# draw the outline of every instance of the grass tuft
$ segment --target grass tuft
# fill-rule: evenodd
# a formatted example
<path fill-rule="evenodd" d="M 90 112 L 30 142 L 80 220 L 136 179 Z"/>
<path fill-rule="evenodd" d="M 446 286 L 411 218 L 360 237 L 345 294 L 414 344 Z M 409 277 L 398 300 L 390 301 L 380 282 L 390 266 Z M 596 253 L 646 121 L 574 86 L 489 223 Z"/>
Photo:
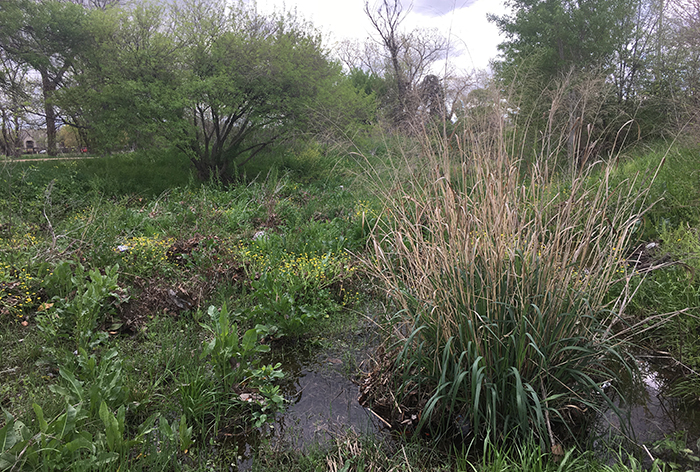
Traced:
<path fill-rule="evenodd" d="M 378 219 L 372 235 L 373 257 L 365 261 L 374 275 L 382 281 L 388 295 L 400 311 L 398 319 L 402 348 L 397 354 L 396 390 L 404 401 L 416 403 L 421 413 L 417 428 L 445 434 L 467 434 L 499 444 L 507 438 L 536 441 L 549 449 L 578 434 L 593 412 L 615 407 L 602 384 L 618 377 L 619 368 L 630 370 L 616 329 L 627 301 L 625 293 L 610 301 L 610 287 L 625 281 L 629 266 L 622 256 L 645 211 L 647 191 L 628 180 L 613 186 L 611 166 L 602 161 L 556 173 L 551 170 L 563 148 L 529 161 L 511 152 L 503 115 L 499 116 L 501 127 L 488 137 L 466 134 L 455 140 L 430 135 L 417 160 L 406 154 L 392 181 L 383 185 L 384 214 Z M 524 162 L 533 162 L 523 170 Z"/>

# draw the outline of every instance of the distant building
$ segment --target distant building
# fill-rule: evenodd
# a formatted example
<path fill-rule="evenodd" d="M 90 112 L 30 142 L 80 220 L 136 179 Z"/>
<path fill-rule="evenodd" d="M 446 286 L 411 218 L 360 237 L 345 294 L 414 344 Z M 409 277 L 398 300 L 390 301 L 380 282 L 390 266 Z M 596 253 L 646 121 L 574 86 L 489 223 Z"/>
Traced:
<path fill-rule="evenodd" d="M 20 138 L 22 145 L 22 153 L 28 153 L 32 154 L 47 150 L 47 139 L 46 130 L 38 129 L 34 130 L 21 130 L 20 134 Z"/>

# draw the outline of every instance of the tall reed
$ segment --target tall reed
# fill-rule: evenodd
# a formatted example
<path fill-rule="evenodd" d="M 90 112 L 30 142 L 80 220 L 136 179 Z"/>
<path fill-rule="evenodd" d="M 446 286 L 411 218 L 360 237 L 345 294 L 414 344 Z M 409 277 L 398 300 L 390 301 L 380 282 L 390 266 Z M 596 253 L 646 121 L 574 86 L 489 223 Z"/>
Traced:
<path fill-rule="evenodd" d="M 572 165 L 567 172 L 555 172 L 553 166 L 564 147 L 528 156 L 509 140 L 514 126 L 496 104 L 487 127 L 470 128 L 457 137 L 446 138 L 445 134 L 427 135 L 419 161 L 406 157 L 396 169 L 396 179 L 382 186 L 385 211 L 372 236 L 374 255 L 367 263 L 383 284 L 400 313 L 394 318 L 402 345 L 396 364 L 397 399 L 412 394 L 424 395 L 420 428 L 430 424 L 446 430 L 470 431 L 495 443 L 506 438 L 534 439 L 551 447 L 574 432 L 574 424 L 589 416 L 580 414 L 607 404 L 614 407 L 601 385 L 619 376 L 612 370 L 627 365 L 615 327 L 621 314 L 609 294 L 612 285 L 624 279 L 628 269 L 623 254 L 644 210 L 646 192 L 632 191 L 633 185 L 611 186 L 611 166 L 586 156 L 585 169 Z M 561 144 L 571 140 L 561 136 Z"/>

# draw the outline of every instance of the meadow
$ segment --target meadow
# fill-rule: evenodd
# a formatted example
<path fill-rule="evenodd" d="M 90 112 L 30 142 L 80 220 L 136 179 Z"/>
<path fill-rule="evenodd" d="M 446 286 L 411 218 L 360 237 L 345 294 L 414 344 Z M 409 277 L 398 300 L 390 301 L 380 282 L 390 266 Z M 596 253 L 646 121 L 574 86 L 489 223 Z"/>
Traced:
<path fill-rule="evenodd" d="M 700 346 L 697 340 L 700 283 L 695 275 L 700 265 L 698 148 L 689 142 L 631 146 L 574 173 L 555 170 L 556 154 L 535 156 L 525 167 L 506 141 L 471 140 L 462 148 L 436 135 L 413 143 L 376 135 L 359 150 L 305 143 L 269 154 L 244 169 L 236 184 L 198 183 L 182 155 L 166 151 L 135 152 L 81 161 L 2 163 L 0 247 L 0 358 L 0 470 L 236 470 L 241 451 L 224 444 L 232 434 L 262 434 L 286 408 L 280 385 L 286 374 L 274 353 L 331 349 L 348 333 L 372 324 L 366 364 L 346 363 L 346 373 L 361 385 L 364 404 L 380 414 L 396 433 L 388 440 L 347 431 L 300 451 L 262 440 L 250 467 L 256 470 L 671 470 L 696 465 L 697 446 L 684 436 L 663 444 L 636 445 L 612 438 L 605 453 L 594 453 L 590 424 L 610 408 L 624 420 L 616 379 L 637 374 L 632 354 L 641 349 L 671 353 L 679 364 L 673 395 L 690 404 L 699 397 Z M 653 463 L 641 446 L 653 451 Z"/>

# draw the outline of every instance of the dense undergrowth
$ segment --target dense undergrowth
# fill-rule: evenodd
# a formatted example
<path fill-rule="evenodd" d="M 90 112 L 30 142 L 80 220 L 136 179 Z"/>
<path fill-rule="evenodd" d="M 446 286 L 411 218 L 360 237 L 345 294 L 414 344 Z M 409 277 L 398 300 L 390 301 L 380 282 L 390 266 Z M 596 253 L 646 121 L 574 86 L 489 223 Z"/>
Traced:
<path fill-rule="evenodd" d="M 488 149 L 466 150 L 461 161 L 448 160 L 439 140 L 417 150 L 423 161 L 414 161 L 403 144 L 382 140 L 367 146 L 373 162 L 364 162 L 311 145 L 265 157 L 230 187 L 195 182 L 180 155 L 136 153 L 86 161 L 2 163 L 0 267 L 0 399 L 3 409 L 0 469 L 85 470 L 221 470 L 238 461 L 239 451 L 224 445 L 233 433 L 259 434 L 285 406 L 278 384 L 285 374 L 278 364 L 261 362 L 262 354 L 295 345 L 324 345 L 358 321 L 362 305 L 383 302 L 390 327 L 383 347 L 392 357 L 391 386 L 408 418 L 385 416 L 407 432 L 422 431 L 453 440 L 450 452 L 431 443 L 338 434 L 333 442 L 300 452 L 272 443 L 261 448 L 253 468 L 268 470 L 643 470 L 639 460 L 617 456 L 615 467 L 579 450 L 587 445 L 581 435 L 592 416 L 576 416 L 576 411 L 609 406 L 603 386 L 628 360 L 626 342 L 672 352 L 681 365 L 675 394 L 697 399 L 700 350 L 697 340 L 699 241 L 697 149 L 675 145 L 633 149 L 568 180 L 549 173 L 523 174 L 504 152 L 479 162 Z M 377 176 L 368 180 L 356 177 L 369 168 Z"/>
<path fill-rule="evenodd" d="M 284 407 L 277 382 L 285 375 L 278 364 L 262 365 L 259 354 L 289 343 L 311 343 L 351 324 L 348 310 L 358 302 L 356 264 L 348 254 L 362 249 L 367 232 L 362 219 L 363 203 L 350 185 L 319 177 L 303 186 L 291 171 L 270 170 L 231 188 L 185 181 L 177 156 L 134 154 L 112 158 L 69 162 L 6 163 L 4 167 L 2 269 L 2 394 L 3 418 L 1 469 L 19 467 L 49 470 L 105 468 L 136 470 L 202 468 L 231 461 L 237 454 L 216 445 L 232 431 L 260 428 Z M 142 176 L 161 174 L 162 179 L 134 179 L 134 165 Z M 306 177 L 314 173 L 306 166 Z"/>

